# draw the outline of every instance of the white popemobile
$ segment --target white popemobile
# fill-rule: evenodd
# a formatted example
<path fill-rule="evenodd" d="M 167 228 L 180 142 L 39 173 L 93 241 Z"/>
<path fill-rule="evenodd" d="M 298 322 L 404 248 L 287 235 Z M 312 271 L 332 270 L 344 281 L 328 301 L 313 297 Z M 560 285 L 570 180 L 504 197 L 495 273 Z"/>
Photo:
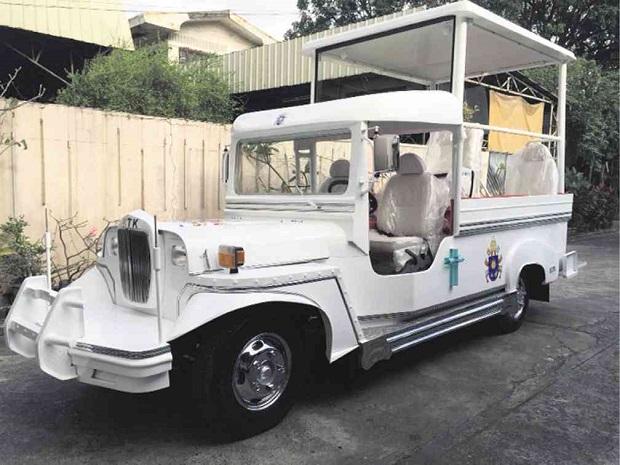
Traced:
<path fill-rule="evenodd" d="M 26 279 L 8 316 L 5 330 L 10 349 L 26 357 L 35 357 L 41 369 L 52 376 L 128 392 L 147 392 L 169 387 L 171 374 L 188 381 L 198 406 L 214 422 L 238 436 L 256 433 L 276 424 L 289 410 L 314 353 L 323 353 L 330 363 L 351 353 L 365 370 L 395 353 L 451 331 L 493 317 L 504 333 L 519 328 L 531 299 L 548 300 L 550 282 L 577 274 L 577 254 L 566 252 L 567 221 L 571 218 L 572 195 L 564 193 L 564 139 L 566 63 L 575 58 L 570 52 L 465 0 L 308 42 L 304 52 L 314 57 L 316 69 L 311 104 L 242 115 L 233 124 L 231 150 L 222 157 L 222 177 L 226 191 L 225 220 L 159 223 L 144 211 L 133 212 L 107 231 L 97 265 L 71 285 L 57 292 L 49 289 L 45 275 Z M 467 78 L 546 65 L 559 67 L 557 121 L 547 134 L 463 122 L 463 93 Z M 329 100 L 330 90 L 324 69 L 341 63 L 418 83 L 421 89 Z M 485 187 L 481 156 L 484 133 L 493 131 L 532 138 L 507 164 L 504 191 L 494 194 Z"/>

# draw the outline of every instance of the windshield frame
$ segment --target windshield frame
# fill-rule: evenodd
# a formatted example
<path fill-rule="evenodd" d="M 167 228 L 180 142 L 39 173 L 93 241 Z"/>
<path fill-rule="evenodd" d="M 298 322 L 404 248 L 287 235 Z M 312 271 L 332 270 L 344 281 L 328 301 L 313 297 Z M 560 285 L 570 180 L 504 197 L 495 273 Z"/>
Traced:
<path fill-rule="evenodd" d="M 282 131 L 256 134 L 244 134 L 240 137 L 233 139 L 234 154 L 231 161 L 231 175 L 228 180 L 229 185 L 228 194 L 249 199 L 253 198 L 282 199 L 287 203 L 298 201 L 304 202 L 311 198 L 318 199 L 338 199 L 352 195 L 352 186 L 350 182 L 353 178 L 357 161 L 357 153 L 356 134 L 359 134 L 359 123 L 356 124 L 327 129 L 323 128 L 311 129 Z M 255 144 L 267 142 L 280 142 L 293 141 L 298 139 L 328 137 L 330 136 L 340 136 L 349 140 L 351 147 L 350 153 L 349 182 L 345 191 L 337 193 L 320 192 L 300 193 L 293 192 L 289 193 L 281 192 L 272 193 L 260 192 L 242 192 L 238 189 L 241 172 L 240 165 L 242 158 L 241 146 L 250 143 Z"/>

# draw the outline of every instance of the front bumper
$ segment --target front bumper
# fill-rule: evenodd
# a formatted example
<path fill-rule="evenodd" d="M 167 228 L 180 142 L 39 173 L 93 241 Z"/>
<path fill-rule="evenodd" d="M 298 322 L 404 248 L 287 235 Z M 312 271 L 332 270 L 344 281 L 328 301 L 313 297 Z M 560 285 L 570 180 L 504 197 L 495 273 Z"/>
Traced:
<path fill-rule="evenodd" d="M 6 320 L 6 336 L 8 347 L 15 352 L 29 358 L 36 358 L 42 370 L 60 380 L 77 379 L 82 382 L 126 392 L 148 392 L 168 387 L 172 359 L 170 345 L 158 342 L 157 316 L 115 305 L 111 299 L 104 280 L 98 270 L 93 268 L 72 285 L 57 292 L 46 289 L 46 276 L 29 277 L 23 282 Z"/>

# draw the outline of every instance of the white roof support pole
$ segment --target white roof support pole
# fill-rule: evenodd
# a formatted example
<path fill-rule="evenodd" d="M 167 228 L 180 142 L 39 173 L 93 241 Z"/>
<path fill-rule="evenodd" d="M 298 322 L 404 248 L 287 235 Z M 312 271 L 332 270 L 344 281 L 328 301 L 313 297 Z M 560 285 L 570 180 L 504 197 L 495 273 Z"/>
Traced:
<path fill-rule="evenodd" d="M 468 20 L 461 17 L 456 17 L 454 27 L 453 61 L 452 68 L 452 92 L 457 98 L 462 110 L 464 99 L 465 69 L 466 62 L 467 34 Z M 459 127 L 453 134 L 452 180 L 451 190 L 452 208 L 452 232 L 454 236 L 458 236 L 460 227 L 461 182 L 463 151 L 463 127 Z"/>
<path fill-rule="evenodd" d="M 566 97 L 567 75 L 567 63 L 563 63 L 558 66 L 558 86 L 557 119 L 557 135 L 559 138 L 557 145 L 557 161 L 559 176 L 559 193 L 565 193 L 565 169 L 566 121 Z"/>
<path fill-rule="evenodd" d="M 465 69 L 466 61 L 467 35 L 468 20 L 458 16 L 455 20 L 454 29 L 455 27 L 454 34 L 452 74 L 452 93 L 458 98 L 461 103 L 464 99 Z"/>
<path fill-rule="evenodd" d="M 452 174 L 451 192 L 452 206 L 452 233 L 454 236 L 458 236 L 460 231 L 460 215 L 462 174 L 462 163 L 464 148 L 463 140 L 464 138 L 464 127 L 458 127 L 453 133 L 453 140 L 452 165 L 453 169 Z"/>
<path fill-rule="evenodd" d="M 310 84 L 310 103 L 316 103 L 315 100 L 316 87 L 317 83 L 318 75 L 319 58 L 318 53 L 314 51 L 312 62 L 312 78 Z"/>

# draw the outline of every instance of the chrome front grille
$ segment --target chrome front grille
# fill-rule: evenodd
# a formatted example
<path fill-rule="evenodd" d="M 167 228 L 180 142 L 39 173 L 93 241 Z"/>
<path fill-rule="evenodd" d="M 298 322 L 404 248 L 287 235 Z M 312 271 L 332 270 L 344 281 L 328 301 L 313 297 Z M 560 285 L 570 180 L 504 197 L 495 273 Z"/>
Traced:
<path fill-rule="evenodd" d="M 144 303 L 148 301 L 151 279 L 151 269 L 150 250 L 148 236 L 146 232 L 138 230 L 120 228 L 118 231 L 118 245 L 121 283 L 125 297 L 134 302 Z"/>

